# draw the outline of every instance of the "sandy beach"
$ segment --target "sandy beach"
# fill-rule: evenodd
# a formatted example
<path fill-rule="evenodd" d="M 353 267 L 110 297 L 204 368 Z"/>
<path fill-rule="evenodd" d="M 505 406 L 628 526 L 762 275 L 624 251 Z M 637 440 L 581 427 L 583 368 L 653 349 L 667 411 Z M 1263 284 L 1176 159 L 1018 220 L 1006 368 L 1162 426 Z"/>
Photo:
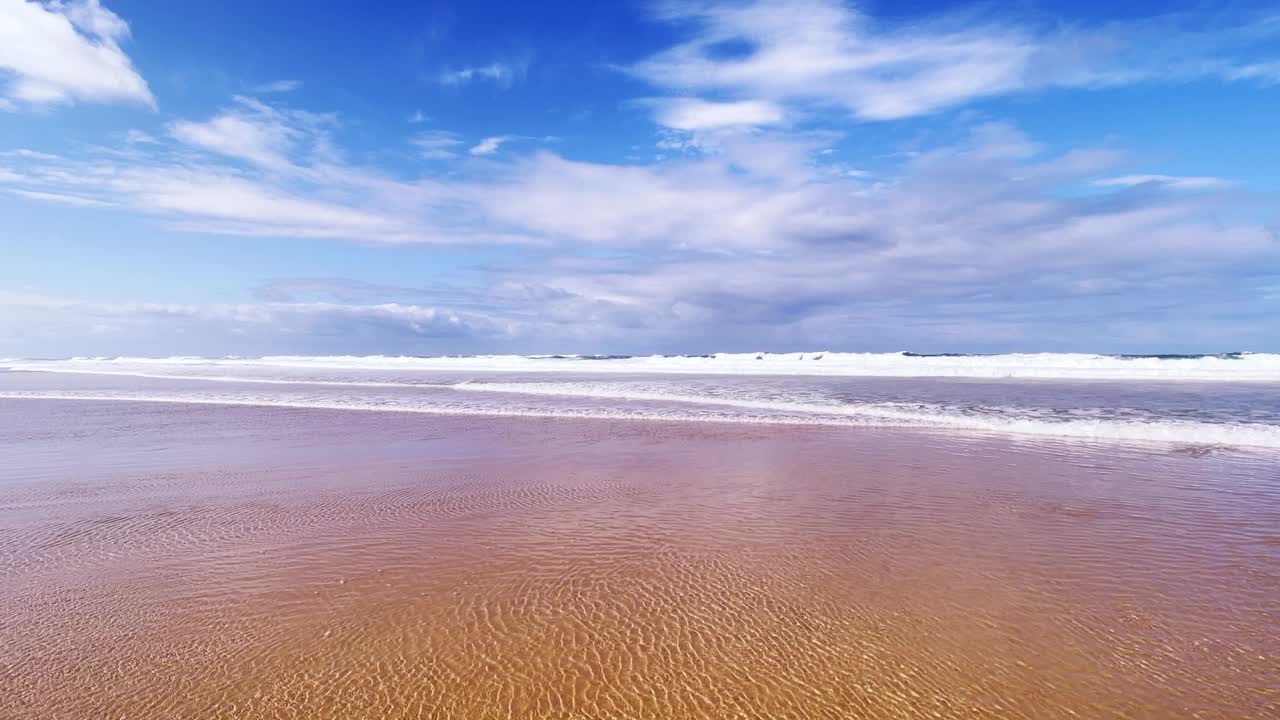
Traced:
<path fill-rule="evenodd" d="M 1280 708 L 1280 494 L 1263 456 L 1033 444 L 873 429 L 417 416 L 360 412 L 113 402 L 9 400 L 0 405 L 0 647 L 0 715 L 7 718 L 772 717 L 1270 717 Z"/>
<path fill-rule="evenodd" d="M 118 0 L 0 0 L 0 720 L 1280 720 L 1280 141 L 1280 2 L 730 0 L 159 3 Z"/>

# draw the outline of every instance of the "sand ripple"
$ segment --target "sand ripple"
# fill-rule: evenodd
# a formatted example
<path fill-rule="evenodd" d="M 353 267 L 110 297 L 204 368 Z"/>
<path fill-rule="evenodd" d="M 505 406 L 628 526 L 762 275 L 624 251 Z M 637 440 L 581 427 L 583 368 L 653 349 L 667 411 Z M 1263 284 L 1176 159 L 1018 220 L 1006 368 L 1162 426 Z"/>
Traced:
<path fill-rule="evenodd" d="M 426 718 L 1273 717 L 1280 709 L 1280 490 L 1255 467 L 1213 456 L 1064 457 L 1010 445 L 923 446 L 895 435 L 811 430 L 689 431 L 592 423 L 431 421 L 214 408 L 231 458 L 270 457 L 247 464 L 156 449 L 169 432 L 156 416 L 134 417 L 133 462 L 72 473 L 49 456 L 7 466 L 0 482 L 0 717 L 253 718 Z M 93 431 L 61 415 L 56 421 L 91 444 Z"/>

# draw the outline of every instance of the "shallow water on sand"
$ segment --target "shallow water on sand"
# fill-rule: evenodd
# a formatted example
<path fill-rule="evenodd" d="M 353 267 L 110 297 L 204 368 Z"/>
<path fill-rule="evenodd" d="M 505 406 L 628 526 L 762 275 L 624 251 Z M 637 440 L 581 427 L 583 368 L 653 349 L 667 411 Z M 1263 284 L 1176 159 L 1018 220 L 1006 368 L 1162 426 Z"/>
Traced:
<path fill-rule="evenodd" d="M 1028 717 L 1274 717 L 1280 710 L 1280 484 L 1274 456 L 934 436 L 882 429 L 447 417 L 294 409 L 9 399 L 0 407 L 0 717 L 251 718 L 318 717 Z"/>

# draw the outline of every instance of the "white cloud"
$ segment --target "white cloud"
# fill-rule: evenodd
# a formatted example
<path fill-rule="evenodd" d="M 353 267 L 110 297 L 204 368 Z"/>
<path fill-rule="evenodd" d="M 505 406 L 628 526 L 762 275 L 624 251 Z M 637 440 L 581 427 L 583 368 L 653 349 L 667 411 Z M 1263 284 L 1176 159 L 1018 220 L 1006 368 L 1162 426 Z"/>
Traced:
<path fill-rule="evenodd" d="M 131 146 L 131 156 L 53 157 L 33 151 L 10 151 L 4 158 L 14 188 L 39 201 L 57 202 L 56 195 L 115 205 L 177 230 L 258 237 L 323 238 L 387 244 L 539 244 L 528 263 L 515 254 L 502 267 L 485 270 L 489 285 L 479 292 L 485 318 L 548 350 L 624 342 L 637 351 L 696 337 L 765 345 L 806 344 L 872 327 L 889 334 L 916 331 L 962 338 L 976 316 L 990 320 L 990 334 L 1030 332 L 1027 317 L 1096 317 L 1101 297 L 1110 306 L 1159 302 L 1180 308 L 1280 259 L 1280 245 L 1264 227 L 1234 210 L 1232 193 L 1123 192 L 1141 181 L 1176 190 L 1167 176 L 1115 175 L 1134 161 L 1113 150 L 1082 149 L 1056 155 L 1012 126 L 978 125 L 964 142 L 921 148 L 894 166 L 878 166 L 872 183 L 821 153 L 830 137 L 776 130 L 724 131 L 698 153 L 648 165 L 585 162 L 543 152 L 451 166 L 449 174 L 400 178 L 338 160 L 337 151 L 314 151 L 329 126 L 294 117 L 291 110 L 240 104 L 220 114 L 284 127 L 280 142 L 213 141 L 199 135 Z M 466 148 L 459 135 L 436 130 L 415 138 L 420 151 L 456 157 Z M 215 138 L 262 136 L 211 132 L 222 124 L 195 123 Z M 1103 178 L 1097 193 L 1061 192 Z M 220 150 L 194 157 L 183 146 Z M 1031 322 L 1040 332 L 1059 320 Z"/>
<path fill-rule="evenodd" d="M 188 145 L 269 168 L 283 168 L 289 165 L 288 154 L 305 140 L 313 150 L 329 143 L 323 129 L 333 122 L 331 118 L 301 111 L 286 111 L 265 104 L 251 98 L 239 97 L 237 106 L 203 122 L 189 121 L 177 121 L 169 125 L 169 135 Z"/>
<path fill-rule="evenodd" d="M 326 302 L 291 303 L 279 302 L 229 304 L 133 303 L 99 303 L 37 294 L 0 291 L 0 347 L 7 347 L 6 354 L 29 354 L 31 348 L 40 347 L 47 353 L 70 354 L 81 352 L 133 352 L 143 354 L 174 352 L 186 348 L 197 352 L 218 353 L 231 346 L 250 352 L 269 352 L 310 347 L 320 351 L 348 351 L 354 341 L 364 347 L 417 345 L 424 348 L 502 337 L 508 328 L 479 313 L 455 311 L 437 307 L 395 303 L 349 304 Z"/>
<path fill-rule="evenodd" d="M 77 207 L 112 207 L 111 203 L 95 199 L 66 194 L 25 190 L 10 190 L 15 194 L 29 199 Z"/>
<path fill-rule="evenodd" d="M 1018 31 L 1002 28 L 924 28 L 891 32 L 874 27 L 869 18 L 833 0 L 802 0 L 798 3 L 760 0 L 744 4 L 668 5 L 665 19 L 696 22 L 701 30 L 694 39 L 664 51 L 636 65 L 633 72 L 659 86 L 690 90 L 725 91 L 754 98 L 814 100 L 839 104 L 867 119 L 891 119 L 920 114 L 977 97 L 1009 91 L 1023 84 L 1023 74 L 1034 49 L 1031 40 Z M 726 45 L 739 51 L 726 54 Z"/>
<path fill-rule="evenodd" d="M 493 136 L 485 138 L 469 150 L 470 154 L 475 155 L 490 155 L 496 153 L 501 145 L 513 139 L 513 137 L 508 135 L 503 135 L 499 136 Z"/>
<path fill-rule="evenodd" d="M 515 224 L 539 236 L 606 246 L 665 246 L 709 248 L 765 247 L 779 242 L 780 222 L 787 218 L 790 232 L 801 233 L 809 222 L 825 223 L 830 220 L 809 216 L 823 188 L 792 188 L 737 173 L 722 159 L 648 167 L 632 167 L 570 161 L 544 151 L 516 166 L 511 182 L 475 188 L 470 197 L 487 215 L 506 225 Z M 832 220 L 842 214 L 837 205 L 829 208 Z"/>
<path fill-rule="evenodd" d="M 6 156 L 42 160 L 59 160 L 58 156 L 52 154 L 34 150 L 27 148 L 21 148 L 13 150 L 0 152 L 0 156 Z"/>
<path fill-rule="evenodd" d="M 409 124 L 420 124 L 424 122 L 429 118 L 419 109 L 414 112 L 408 119 Z"/>
<path fill-rule="evenodd" d="M 411 144 L 418 148 L 420 156 L 427 159 L 443 159 L 456 157 L 458 146 L 463 144 L 463 140 L 455 133 L 442 130 L 436 130 L 420 133 L 410 140 Z"/>
<path fill-rule="evenodd" d="M 1228 69 L 1225 73 L 1229 80 L 1257 80 L 1267 84 L 1273 84 L 1280 83 L 1280 61 L 1248 64 Z"/>
<path fill-rule="evenodd" d="M 225 226 L 228 231 L 241 227 L 265 234 L 288 234 L 313 237 L 374 237 L 398 230 L 407 230 L 404 224 L 394 217 L 308 197 L 303 193 L 296 193 L 228 173 L 174 169 L 134 169 L 123 170 L 111 183 L 114 189 L 125 192 L 139 204 L 153 211 L 163 211 L 237 223 Z M 272 233 L 272 227 L 281 229 Z"/>
<path fill-rule="evenodd" d="M 759 126 L 776 125 L 784 122 L 784 111 L 778 104 L 766 101 L 752 100 L 725 102 L 714 102 L 692 98 L 671 98 L 654 101 L 658 123 L 668 128 L 693 131 L 738 126 Z"/>
<path fill-rule="evenodd" d="M 136 129 L 131 129 L 126 132 L 125 139 L 128 144 L 153 144 L 159 141 L 147 132 Z"/>
<path fill-rule="evenodd" d="M 265 94 L 284 93 L 292 92 L 302 87 L 303 83 L 297 80 L 281 80 L 259 85 L 252 88 L 255 93 Z"/>
<path fill-rule="evenodd" d="M 1205 189 L 1226 187 L 1232 185 L 1232 181 L 1215 177 L 1176 176 L 1153 174 L 1134 174 L 1100 179 L 1093 181 L 1094 185 L 1104 187 L 1129 187 L 1148 184 L 1164 186 L 1177 189 Z"/>
<path fill-rule="evenodd" d="M 645 337 L 651 350 L 662 337 L 687 345 L 689 337 L 734 337 L 721 343 L 812 345 L 857 329 L 901 334 L 905 327 L 945 329 L 967 343 L 963 329 L 982 316 L 1014 335 L 1044 331 L 1046 318 L 1097 315 L 1097 302 L 1177 305 L 1196 301 L 1196 291 L 1222 294 L 1222 281 L 1266 258 L 1280 258 L 1280 246 L 1264 227 L 1245 221 L 1227 223 L 1204 216 L 1202 201 L 1171 195 L 1112 195 L 1107 201 L 1058 193 L 1060 187 L 1085 181 L 1121 158 L 1114 152 L 1082 151 L 1051 157 L 1011 127 L 977 127 L 969 143 L 923 152 L 877 185 L 840 177 L 806 162 L 803 145 L 785 161 L 748 166 L 760 149 L 749 140 L 698 160 L 643 167 L 574 162 L 545 153 L 518 162 L 507 182 L 475 188 L 472 198 L 492 220 L 566 243 L 611 247 L 620 253 L 600 260 L 566 254 L 511 273 L 509 281 L 551 326 L 543 335 L 562 333 L 603 342 Z"/>
<path fill-rule="evenodd" d="M 137 210 L 173 229 L 226 235 L 336 239 L 387 244 L 529 243 L 537 238 L 490 229 L 475 221 L 459 189 L 439 181 L 400 179 L 343 162 L 331 143 L 329 117 L 280 108 L 241 98 L 237 105 L 204 122 L 173 122 L 170 141 L 130 145 L 126 154 L 105 147 L 88 158 L 62 158 L 26 150 L 9 151 L 15 189 L 34 194 L 27 197 L 53 202 L 54 196 L 79 197 L 81 205 L 99 203 Z M 451 133 L 425 133 L 414 140 L 426 156 L 452 155 L 463 142 Z M 193 157 L 183 146 L 213 153 Z"/>
<path fill-rule="evenodd" d="M 248 160 L 264 166 L 283 165 L 285 161 L 283 154 L 289 143 L 288 134 L 279 127 L 259 123 L 240 115 L 226 114 L 204 122 L 179 121 L 170 126 L 170 134 L 182 142 L 225 155 Z"/>
<path fill-rule="evenodd" d="M 517 62 L 495 61 L 487 65 L 467 67 L 447 70 L 440 73 L 437 78 L 439 83 L 449 86 L 459 86 L 482 80 L 491 82 L 504 87 L 509 86 L 524 76 L 528 68 L 528 60 L 522 60 Z"/>
<path fill-rule="evenodd" d="M 77 101 L 112 102 L 132 102 L 154 107 L 155 101 L 146 83 L 119 45 L 129 34 L 128 24 L 94 0 L 40 3 L 23 0 L 0 0 L 0 82 L 6 105 L 12 110 L 17 104 L 42 105 Z"/>
<path fill-rule="evenodd" d="M 695 36 L 630 67 L 631 73 L 657 86 L 687 92 L 707 92 L 759 101 L 803 103 L 840 108 L 866 120 L 889 120 L 922 115 L 983 98 L 1047 87 L 1102 87 L 1155 79 L 1179 80 L 1208 76 L 1230 79 L 1275 79 L 1273 63 L 1247 64 L 1226 59 L 1236 47 L 1260 43 L 1280 33 L 1280 26 L 1260 29 L 1247 23 L 1200 30 L 1185 28 L 1176 15 L 1092 28 L 1065 26 L 1043 27 L 1001 19 L 984 20 L 973 13 L 919 19 L 908 25 L 879 21 L 838 0 L 752 0 L 744 2 L 669 3 L 661 6 L 660 19 L 695 28 Z"/>

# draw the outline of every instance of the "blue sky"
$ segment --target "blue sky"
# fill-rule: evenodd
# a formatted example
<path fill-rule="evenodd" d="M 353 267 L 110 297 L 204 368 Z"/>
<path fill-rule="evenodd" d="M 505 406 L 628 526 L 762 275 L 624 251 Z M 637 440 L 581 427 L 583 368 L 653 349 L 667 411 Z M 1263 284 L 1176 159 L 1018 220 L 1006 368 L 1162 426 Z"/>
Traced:
<path fill-rule="evenodd" d="M 1280 349 L 1280 14 L 1272 3 L 846 3 L 836 0 L 573 3 L 185 3 L 0 0 L 0 356 L 339 353 L 599 352 L 604 353 L 831 350 L 1180 352 Z"/>

